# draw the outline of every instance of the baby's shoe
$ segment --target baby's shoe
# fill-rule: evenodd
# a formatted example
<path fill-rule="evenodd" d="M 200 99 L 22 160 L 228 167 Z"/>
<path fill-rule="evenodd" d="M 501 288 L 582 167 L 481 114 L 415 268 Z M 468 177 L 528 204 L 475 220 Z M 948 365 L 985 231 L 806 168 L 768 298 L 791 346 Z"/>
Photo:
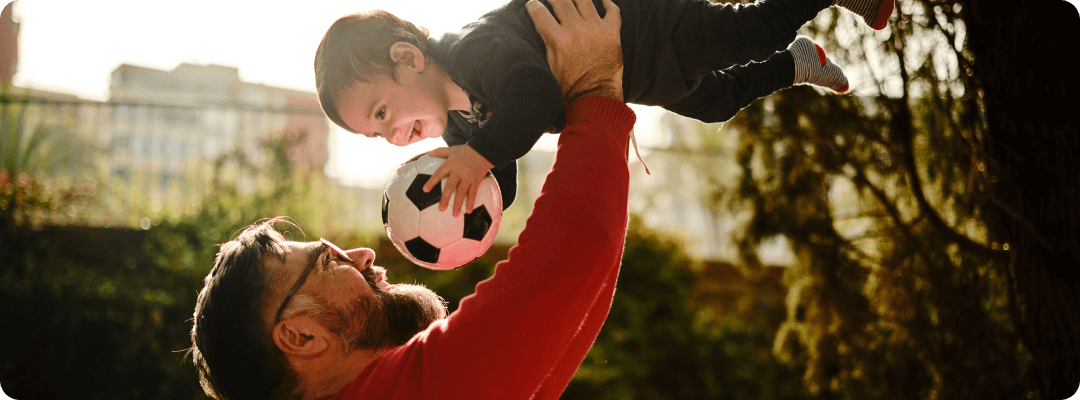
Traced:
<path fill-rule="evenodd" d="M 795 84 L 809 83 L 828 88 L 840 93 L 848 92 L 848 81 L 841 68 L 828 59 L 823 49 L 806 36 L 798 36 L 787 49 L 792 55 L 795 62 Z"/>
<path fill-rule="evenodd" d="M 895 0 L 833 0 L 832 5 L 839 6 L 853 12 L 863 18 L 864 22 L 874 30 L 880 30 L 886 27 L 889 19 L 895 7 Z"/>

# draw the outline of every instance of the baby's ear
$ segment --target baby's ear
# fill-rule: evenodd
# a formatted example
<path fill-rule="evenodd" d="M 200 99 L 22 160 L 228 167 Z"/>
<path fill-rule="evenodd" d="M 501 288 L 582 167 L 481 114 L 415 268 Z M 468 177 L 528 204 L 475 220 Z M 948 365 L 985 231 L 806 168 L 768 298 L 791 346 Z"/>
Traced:
<path fill-rule="evenodd" d="M 424 54 L 419 48 L 412 44 L 407 42 L 397 42 L 390 46 L 390 57 L 399 67 L 404 65 L 413 68 L 417 72 L 421 72 L 424 68 Z"/>

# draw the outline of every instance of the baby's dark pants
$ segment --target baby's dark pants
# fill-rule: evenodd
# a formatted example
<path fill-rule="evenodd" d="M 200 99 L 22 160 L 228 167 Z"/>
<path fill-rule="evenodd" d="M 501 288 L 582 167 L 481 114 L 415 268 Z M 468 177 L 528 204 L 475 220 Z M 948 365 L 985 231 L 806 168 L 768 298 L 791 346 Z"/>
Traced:
<path fill-rule="evenodd" d="M 791 86 L 794 80 L 794 63 L 791 54 L 785 50 L 796 36 L 796 31 L 830 5 L 830 0 L 762 0 L 752 4 L 724 4 L 698 0 L 615 0 L 624 15 L 635 15 L 635 23 L 623 25 L 624 77 L 624 92 L 627 102 L 661 106 L 673 112 L 705 122 L 724 122 L 756 99 Z"/>

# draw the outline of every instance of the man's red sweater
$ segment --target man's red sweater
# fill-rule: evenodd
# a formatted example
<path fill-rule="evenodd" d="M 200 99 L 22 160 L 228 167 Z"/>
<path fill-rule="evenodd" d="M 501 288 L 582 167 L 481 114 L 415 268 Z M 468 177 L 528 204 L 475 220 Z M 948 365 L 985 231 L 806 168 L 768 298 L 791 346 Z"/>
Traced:
<path fill-rule="evenodd" d="M 558 399 L 590 348 L 609 312 L 620 266 L 628 220 L 628 171 L 626 162 L 628 137 L 636 118 L 632 110 L 621 102 L 605 97 L 583 97 L 567 107 L 567 127 L 560 135 L 556 160 L 516 246 L 510 250 L 508 259 L 498 264 L 493 276 L 477 285 L 475 293 L 463 299 L 458 309 L 447 318 L 433 323 L 428 328 L 369 364 L 356 378 L 332 398 L 343 399 Z"/>

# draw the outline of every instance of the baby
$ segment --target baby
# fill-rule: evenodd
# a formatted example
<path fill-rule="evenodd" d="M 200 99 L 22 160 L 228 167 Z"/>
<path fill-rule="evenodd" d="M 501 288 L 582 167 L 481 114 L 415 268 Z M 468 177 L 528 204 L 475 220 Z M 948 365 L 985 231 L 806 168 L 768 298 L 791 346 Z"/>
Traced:
<path fill-rule="evenodd" d="M 444 210 L 453 198 L 454 213 L 472 209 L 479 182 L 490 169 L 500 185 L 505 209 L 516 198 L 516 160 L 526 154 L 545 132 L 558 132 L 566 125 L 561 88 L 548 65 L 544 44 L 527 12 L 526 4 L 537 8 L 539 0 L 512 0 L 456 32 L 430 39 L 427 31 L 384 11 L 372 11 L 341 17 L 327 30 L 315 56 L 316 87 L 323 110 L 334 123 L 351 132 L 405 146 L 427 138 L 442 137 L 449 147 L 432 150 L 430 154 L 448 159 L 424 186 L 427 191 L 444 178 L 448 178 L 439 207 Z M 814 84 L 843 94 L 849 86 L 841 69 L 826 58 L 823 49 L 806 37 L 796 37 L 797 29 L 828 7 L 838 6 L 856 13 L 873 29 L 884 29 L 894 8 L 894 0 L 761 0 L 752 4 L 731 5 L 699 0 L 593 0 L 602 18 L 607 12 L 618 12 L 622 19 L 621 36 L 624 62 L 623 85 L 625 102 L 656 106 L 704 122 L 724 122 L 758 98 L 798 84 Z M 544 0 L 546 8 L 575 7 L 571 0 Z"/>

